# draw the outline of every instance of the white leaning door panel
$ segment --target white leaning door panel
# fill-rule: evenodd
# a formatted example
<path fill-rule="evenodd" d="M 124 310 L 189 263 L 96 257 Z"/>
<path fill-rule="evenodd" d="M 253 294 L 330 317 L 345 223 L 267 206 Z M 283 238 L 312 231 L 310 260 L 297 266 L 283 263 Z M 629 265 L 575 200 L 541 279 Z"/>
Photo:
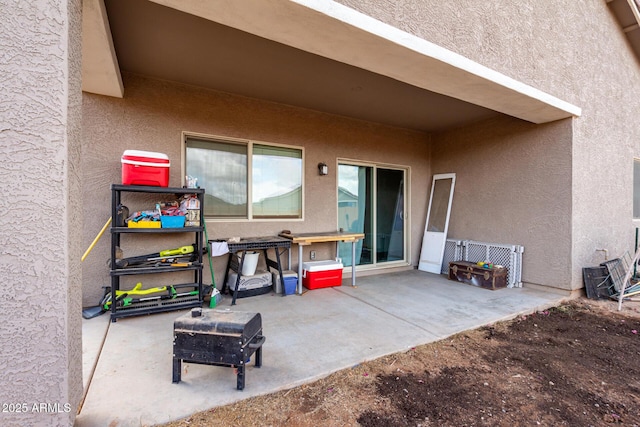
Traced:
<path fill-rule="evenodd" d="M 452 201 L 455 184 L 455 173 L 439 174 L 433 176 L 429 204 L 420 258 L 418 268 L 419 270 L 433 273 L 440 274 L 442 261 L 445 247 Z"/>

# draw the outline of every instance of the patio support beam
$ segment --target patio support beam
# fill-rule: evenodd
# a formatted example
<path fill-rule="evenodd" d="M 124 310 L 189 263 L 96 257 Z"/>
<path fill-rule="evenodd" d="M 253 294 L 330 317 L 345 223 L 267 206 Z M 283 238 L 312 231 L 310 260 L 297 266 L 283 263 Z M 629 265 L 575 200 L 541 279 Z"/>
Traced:
<path fill-rule="evenodd" d="M 460 55 L 372 18 L 333 1 L 323 0 L 266 0 L 258 2 L 231 0 L 210 0 L 206 2 L 195 0 L 150 0 L 157 3 L 311 53 L 377 73 L 424 89 L 478 105 L 534 123 L 543 123 L 581 115 L 580 108 L 488 68 Z"/>
<path fill-rule="evenodd" d="M 124 94 L 124 89 L 107 15 L 104 0 L 82 0 L 82 90 L 87 92 L 122 98 Z"/>
<path fill-rule="evenodd" d="M 6 214 L 0 222 L 2 245 L 0 256 L 0 276 L 5 284 L 0 301 L 0 347 L 2 351 L 0 375 L 0 401 L 2 405 L 1 426 L 72 426 L 83 395 L 82 376 L 82 276 L 79 261 L 82 249 L 83 202 L 80 164 L 82 108 L 81 79 L 81 0 L 2 1 L 2 23 L 0 30 L 2 97 L 0 104 L 0 155 L 3 163 L 0 176 L 6 196 L 1 203 Z"/>

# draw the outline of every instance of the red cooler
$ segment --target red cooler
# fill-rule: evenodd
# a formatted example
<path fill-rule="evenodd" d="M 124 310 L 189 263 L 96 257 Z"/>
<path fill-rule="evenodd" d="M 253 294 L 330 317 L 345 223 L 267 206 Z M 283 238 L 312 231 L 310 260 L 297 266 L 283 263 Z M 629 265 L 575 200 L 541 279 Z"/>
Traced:
<path fill-rule="evenodd" d="M 338 260 L 325 260 L 323 261 L 313 261 L 303 263 L 303 284 L 306 288 L 311 290 L 313 289 L 337 286 L 341 286 L 343 264 Z"/>
<path fill-rule="evenodd" d="M 123 154 L 121 159 L 122 167 L 122 185 L 129 185 L 156 186 L 164 187 L 168 187 L 170 163 L 167 155 L 162 153 L 134 150 L 126 150 Z"/>

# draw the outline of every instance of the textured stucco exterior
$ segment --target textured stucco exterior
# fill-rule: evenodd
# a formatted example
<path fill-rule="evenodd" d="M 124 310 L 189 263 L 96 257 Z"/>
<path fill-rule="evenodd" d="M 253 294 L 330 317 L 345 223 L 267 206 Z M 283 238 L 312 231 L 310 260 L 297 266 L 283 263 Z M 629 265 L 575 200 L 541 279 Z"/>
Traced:
<path fill-rule="evenodd" d="M 126 148 L 166 153 L 172 161 L 169 186 L 182 186 L 182 131 L 303 147 L 305 160 L 305 201 L 303 221 L 262 221 L 206 222 L 209 238 L 246 237 L 260 235 L 274 235 L 285 229 L 301 232 L 337 229 L 337 159 L 354 159 L 410 168 L 411 214 L 411 263 L 417 262 L 426 212 L 425 196 L 430 180 L 429 135 L 278 104 L 124 74 L 125 98 L 120 99 L 88 94 L 83 96 L 83 166 L 82 170 L 86 218 L 83 236 L 87 247 L 110 215 L 110 183 L 121 183 L 121 156 Z M 95 305 L 102 295 L 101 287 L 110 284 L 106 262 L 109 257 L 109 238 L 107 234 L 95 247 L 83 264 L 84 305 Z M 149 241 L 138 238 L 127 240 L 125 257 L 149 252 Z M 335 244 L 313 245 L 319 259 L 335 257 Z M 217 285 L 221 284 L 226 257 L 218 257 L 214 265 Z M 330 172 L 328 176 L 318 176 L 318 162 L 328 163 Z M 297 265 L 297 247 L 292 256 L 292 266 Z M 169 240 L 166 247 L 175 247 L 176 241 Z M 136 203 L 133 199 L 128 207 L 133 210 Z M 210 275 L 205 274 L 205 282 L 211 283 Z"/>
<path fill-rule="evenodd" d="M 85 94 L 80 92 L 81 34 L 81 0 L 42 0 L 15 2 L 0 0 L 3 16 L 0 31 L 0 68 L 3 85 L 3 101 L 0 105 L 0 168 L 5 214 L 0 222 L 0 272 L 7 285 L 0 295 L 2 321 L 0 403 L 13 404 L 13 412 L 0 412 L 0 425 L 71 425 L 82 396 L 81 365 L 81 305 L 95 305 L 108 281 L 109 235 L 104 236 L 83 264 L 78 261 L 110 214 L 110 183 L 120 182 L 120 157 L 125 148 L 165 152 L 172 158 L 170 185 L 182 185 L 182 131 L 299 146 L 305 149 L 305 217 L 299 222 L 208 222 L 209 237 L 220 237 L 274 234 L 285 228 L 301 232 L 336 228 L 336 166 L 339 158 L 408 167 L 410 182 L 410 263 L 417 264 L 428 201 L 430 177 L 435 173 L 455 172 L 458 176 L 450 227 L 451 237 L 525 245 L 523 282 L 574 291 L 582 285 L 581 269 L 604 260 L 603 248 L 611 258 L 633 250 L 634 225 L 632 221 L 633 157 L 640 157 L 640 130 L 635 116 L 639 110 L 640 67 L 605 0 L 562 0 L 541 3 L 414 0 L 380 2 L 375 0 L 342 0 L 338 2 L 582 108 L 582 116 L 537 126 L 505 117 L 432 135 L 279 104 L 124 74 L 125 96 L 121 99 Z M 129 241 L 132 255 L 147 249 L 147 240 Z M 325 161 L 332 171 L 327 177 L 318 177 L 316 164 Z M 333 247 L 329 244 L 316 247 L 321 257 L 333 256 Z M 219 283 L 224 260 L 218 259 L 215 268 Z"/>
<path fill-rule="evenodd" d="M 637 125 L 638 97 L 640 90 L 640 69 L 620 27 L 604 1 L 594 0 L 531 3 L 495 1 L 476 2 L 469 0 L 450 2 L 412 0 L 400 2 L 380 2 L 373 0 L 338 0 L 342 4 L 449 49 L 516 79 L 566 100 L 582 108 L 582 115 L 571 122 L 572 131 L 563 130 L 549 149 L 563 158 L 550 159 L 547 151 L 528 161 L 544 164 L 549 160 L 570 167 L 570 183 L 564 173 L 559 187 L 553 179 L 537 178 L 529 184 L 544 187 L 552 194 L 570 195 L 570 209 L 560 208 L 565 202 L 547 200 L 552 215 L 565 211 L 570 215 L 568 221 L 552 222 L 548 225 L 556 229 L 552 234 L 570 238 L 569 251 L 562 251 L 561 260 L 554 259 L 551 265 L 565 262 L 570 270 L 570 282 L 564 274 L 556 277 L 557 267 L 543 283 L 573 290 L 582 286 L 582 267 L 596 265 L 604 260 L 604 254 L 595 249 L 607 249 L 609 257 L 621 256 L 627 251 L 633 252 L 634 228 L 632 221 L 632 159 L 639 154 L 640 129 Z M 503 227 L 503 220 L 530 226 L 518 213 L 523 207 L 511 204 L 495 208 L 488 222 L 477 224 L 474 234 L 488 236 L 491 230 Z M 555 245 L 557 239 L 526 247 L 523 280 L 537 283 L 541 280 L 532 269 L 546 269 L 548 256 L 536 256 L 532 250 Z M 458 163 L 460 170 L 476 165 L 476 150 L 467 150 Z M 467 230 L 455 216 L 451 225 L 453 230 Z M 508 164 L 521 165 L 521 157 L 515 156 Z M 532 129 L 531 141 L 537 141 L 536 129 Z M 498 191 L 502 188 L 484 187 L 483 191 Z M 442 160 L 434 153 L 434 165 Z M 571 144 L 563 149 L 556 144 Z M 564 136 L 568 132 L 573 136 L 568 140 Z M 475 147 L 473 139 L 466 143 Z M 551 247 L 545 251 L 558 252 Z"/>
<path fill-rule="evenodd" d="M 571 119 L 543 125 L 536 125 L 506 118 L 486 122 L 433 136 L 432 167 L 433 173 L 456 172 L 456 182 L 449 233 L 450 238 L 506 244 L 517 244 L 526 247 L 523 259 L 523 280 L 529 283 L 566 289 L 571 281 L 571 150 L 572 132 Z"/>
<path fill-rule="evenodd" d="M 0 180 L 3 190 L 2 206 L 5 213 L 0 224 L 0 273 L 4 284 L 0 299 L 1 337 L 0 386 L 0 426 L 72 426 L 82 395 L 81 295 L 80 274 L 82 203 L 80 180 L 80 157 L 81 95 L 80 82 L 81 48 L 80 31 L 81 1 L 40 0 L 27 2 L 0 1 L 3 23 L 0 27 L 0 68 L 3 101 L 0 105 Z"/>
<path fill-rule="evenodd" d="M 125 99 L 115 99 L 85 94 L 83 130 L 83 180 L 88 201 L 83 237 L 87 246 L 108 215 L 110 182 L 119 182 L 119 157 L 126 148 L 166 152 L 172 160 L 171 185 L 181 185 L 182 131 L 302 146 L 305 150 L 305 219 L 301 222 L 208 222 L 210 237 L 243 236 L 275 233 L 286 228 L 302 232 L 336 228 L 336 174 L 319 178 L 314 165 L 323 160 L 335 171 L 336 159 L 341 158 L 387 163 L 411 167 L 411 264 L 416 265 L 422 237 L 431 174 L 455 172 L 458 176 L 449 234 L 453 238 L 524 245 L 523 282 L 569 290 L 582 288 L 582 268 L 602 262 L 605 248 L 610 258 L 633 250 L 632 193 L 632 157 L 640 132 L 632 123 L 640 84 L 638 64 L 605 1 L 564 1 L 534 5 L 499 2 L 456 2 L 418 1 L 388 2 L 345 0 L 340 3 L 469 58 L 495 70 L 579 106 L 584 111 L 580 117 L 537 126 L 516 119 L 500 118 L 433 135 L 373 124 L 282 105 L 153 80 L 125 74 Z M 83 269 L 84 305 L 95 304 L 108 280 L 104 265 L 108 256 L 108 239 L 102 240 Z M 224 261 L 217 259 L 216 272 L 220 276 Z M 322 256 L 332 252 L 328 246 L 320 249 Z"/>

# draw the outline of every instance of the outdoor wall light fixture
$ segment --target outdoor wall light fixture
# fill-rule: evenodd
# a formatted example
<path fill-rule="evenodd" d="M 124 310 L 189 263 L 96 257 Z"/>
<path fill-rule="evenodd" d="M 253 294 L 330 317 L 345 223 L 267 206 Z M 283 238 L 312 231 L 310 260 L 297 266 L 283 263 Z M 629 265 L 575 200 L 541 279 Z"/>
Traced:
<path fill-rule="evenodd" d="M 328 175 L 328 166 L 323 162 L 322 162 L 318 164 L 319 175 L 324 176 L 324 175 Z"/>

